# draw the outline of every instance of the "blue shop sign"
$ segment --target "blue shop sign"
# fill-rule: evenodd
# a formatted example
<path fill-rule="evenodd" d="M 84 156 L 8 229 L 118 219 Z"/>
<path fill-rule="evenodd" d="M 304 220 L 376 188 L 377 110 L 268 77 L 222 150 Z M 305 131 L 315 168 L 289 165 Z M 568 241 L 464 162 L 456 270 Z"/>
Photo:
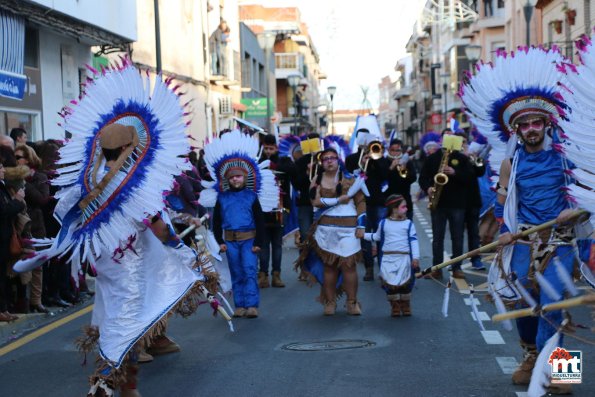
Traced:
<path fill-rule="evenodd" d="M 0 96 L 8 97 L 13 99 L 22 100 L 24 96 L 27 77 L 23 75 L 20 75 L 0 70 Z"/>

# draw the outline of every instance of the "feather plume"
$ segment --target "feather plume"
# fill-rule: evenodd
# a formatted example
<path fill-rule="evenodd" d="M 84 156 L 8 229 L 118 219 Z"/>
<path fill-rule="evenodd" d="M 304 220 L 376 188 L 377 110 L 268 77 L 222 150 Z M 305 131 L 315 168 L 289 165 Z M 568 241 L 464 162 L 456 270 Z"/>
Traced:
<path fill-rule="evenodd" d="M 496 307 L 497 311 L 499 314 L 503 314 L 507 312 L 504 304 L 498 293 L 494 291 L 493 287 L 490 285 L 488 289 L 488 291 L 490 294 L 493 300 Z M 512 331 L 513 328 L 512 323 L 510 320 L 503 320 L 502 324 L 505 330 L 510 331 Z"/>
<path fill-rule="evenodd" d="M 579 295 L 578 291 L 571 276 L 563 265 L 559 258 L 556 255 L 553 260 L 558 277 L 564 285 L 565 289 L 570 295 L 575 296 Z"/>
<path fill-rule="evenodd" d="M 559 344 L 560 340 L 560 333 L 559 331 L 549 338 L 544 347 L 541 351 L 536 361 L 531 377 L 531 381 L 529 385 L 528 394 L 529 397 L 541 397 L 546 393 L 546 389 L 550 383 L 551 368 L 549 362 L 549 358 L 551 354 Z"/>
<path fill-rule="evenodd" d="M 548 297 L 554 301 L 558 301 L 562 299 L 562 297 L 560 294 L 543 275 L 542 273 L 535 271 L 535 277 L 541 289 Z"/>
<path fill-rule="evenodd" d="M 445 289 L 443 298 L 442 309 L 442 313 L 445 318 L 448 317 L 448 308 L 450 295 L 451 281 L 449 281 Z"/>

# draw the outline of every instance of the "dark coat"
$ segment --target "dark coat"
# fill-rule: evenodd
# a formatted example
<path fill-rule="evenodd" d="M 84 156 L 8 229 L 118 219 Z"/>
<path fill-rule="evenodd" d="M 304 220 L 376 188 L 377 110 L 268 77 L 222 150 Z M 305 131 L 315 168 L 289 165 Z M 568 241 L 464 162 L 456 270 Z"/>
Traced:
<path fill-rule="evenodd" d="M 50 195 L 50 190 L 47 175 L 43 172 L 37 171 L 31 177 L 27 178 L 25 188 L 25 198 L 27 205 L 27 211 L 31 221 L 31 235 L 35 238 L 46 238 L 46 232 L 44 214 L 44 208 L 48 202 Z"/>
<path fill-rule="evenodd" d="M 12 199 L 3 181 L 0 181 L 0 263 L 5 264 L 9 257 L 9 250 L 10 242 L 13 230 L 13 222 L 17 215 L 19 213 L 25 209 L 25 204 L 16 199 Z M 0 267 L 1 270 L 4 267 Z"/>

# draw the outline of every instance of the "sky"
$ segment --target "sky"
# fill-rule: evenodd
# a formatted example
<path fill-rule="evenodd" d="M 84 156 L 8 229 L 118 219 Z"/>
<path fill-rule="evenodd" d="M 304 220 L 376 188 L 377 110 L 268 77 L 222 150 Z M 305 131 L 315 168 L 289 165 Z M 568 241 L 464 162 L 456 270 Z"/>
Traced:
<path fill-rule="evenodd" d="M 368 99 L 374 108 L 378 106 L 378 85 L 382 77 L 389 75 L 395 77 L 394 68 L 398 60 L 406 56 L 405 46 L 413 31 L 413 26 L 422 10 L 425 0 L 260 0 L 255 0 L 251 3 L 258 3 L 268 7 L 277 7 L 296 6 L 301 10 L 302 19 L 307 25 L 313 42 L 320 56 L 320 63 L 323 71 L 329 78 L 322 81 L 320 91 L 326 93 L 326 87 L 332 85 L 338 87 L 334 98 L 334 109 L 361 109 L 363 100 L 362 87 L 368 87 Z"/>

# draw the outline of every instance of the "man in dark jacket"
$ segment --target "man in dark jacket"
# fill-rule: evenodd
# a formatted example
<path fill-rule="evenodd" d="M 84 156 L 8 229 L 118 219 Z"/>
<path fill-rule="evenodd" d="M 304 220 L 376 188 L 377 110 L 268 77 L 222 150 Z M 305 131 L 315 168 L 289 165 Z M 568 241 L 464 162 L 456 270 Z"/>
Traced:
<path fill-rule="evenodd" d="M 437 206 L 431 213 L 433 238 L 432 242 L 433 260 L 433 265 L 438 265 L 444 261 L 444 241 L 447 221 L 449 225 L 452 244 L 452 257 L 463 255 L 463 244 L 465 221 L 465 215 L 468 199 L 468 188 L 474 177 L 468 157 L 457 150 L 452 150 L 448 156 L 448 160 L 441 171 L 448 176 L 448 181 L 443 187 Z M 419 179 L 420 188 L 432 198 L 432 189 L 434 189 L 434 176 L 439 172 L 443 159 L 448 153 L 444 148 L 429 156 L 422 167 Z M 464 278 L 464 274 L 460 268 L 460 263 L 452 265 L 453 278 Z M 431 272 L 430 277 L 437 278 L 442 278 L 442 270 Z"/>
<path fill-rule="evenodd" d="M 413 214 L 413 204 L 410 191 L 412 185 L 417 179 L 414 163 L 410 160 L 407 161 L 402 157 L 407 155 L 403 153 L 403 146 L 402 141 L 395 139 L 390 142 L 388 153 L 390 163 L 388 171 L 388 189 L 384 192 L 386 198 L 394 194 L 401 195 L 405 198 L 407 205 L 407 218 L 412 220 Z"/>

